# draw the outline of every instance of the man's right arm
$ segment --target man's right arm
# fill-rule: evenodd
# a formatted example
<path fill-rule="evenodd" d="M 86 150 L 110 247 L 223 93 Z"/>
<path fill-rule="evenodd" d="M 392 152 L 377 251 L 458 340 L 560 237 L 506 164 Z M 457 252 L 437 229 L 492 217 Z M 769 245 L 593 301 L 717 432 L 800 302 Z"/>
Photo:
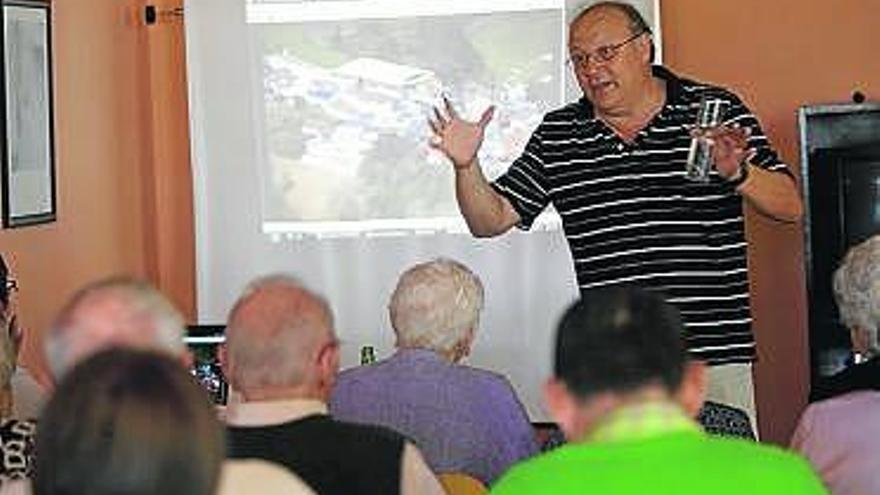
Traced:
<path fill-rule="evenodd" d="M 497 192 L 489 183 L 485 177 L 477 159 L 474 159 L 468 166 L 462 167 L 455 166 L 455 182 L 456 198 L 461 212 L 473 236 L 480 237 L 492 237 L 505 233 L 520 221 L 520 217 L 507 198 Z"/>
<path fill-rule="evenodd" d="M 494 107 L 487 108 L 477 122 L 469 122 L 460 118 L 448 99 L 443 97 L 445 113 L 434 107 L 434 118 L 428 120 L 434 135 L 430 144 L 445 154 L 454 167 L 456 196 L 459 208 L 472 234 L 477 237 L 490 237 L 502 234 L 520 221 L 519 215 L 513 208 L 509 201 L 492 188 L 482 172 L 477 155 L 483 140 L 485 129 L 494 115 Z"/>

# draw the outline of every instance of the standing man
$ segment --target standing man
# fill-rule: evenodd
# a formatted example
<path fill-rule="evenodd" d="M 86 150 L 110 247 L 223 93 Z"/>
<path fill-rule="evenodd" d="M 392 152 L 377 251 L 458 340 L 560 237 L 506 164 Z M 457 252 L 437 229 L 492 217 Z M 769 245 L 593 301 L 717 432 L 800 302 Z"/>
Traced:
<path fill-rule="evenodd" d="M 522 155 L 493 183 L 487 182 L 476 157 L 494 108 L 487 109 L 478 122 L 466 122 L 447 101 L 445 114 L 435 109 L 432 144 L 454 162 L 456 197 L 471 232 L 478 237 L 501 235 L 515 225 L 525 230 L 550 202 L 561 215 L 581 292 L 606 286 L 632 284 L 661 292 L 679 309 L 686 324 L 688 349 L 697 357 L 711 364 L 709 398 L 745 409 L 755 421 L 751 366 L 756 354 L 751 321 L 742 200 L 764 215 L 785 222 L 797 222 L 803 213 L 794 177 L 769 144 L 756 119 L 737 96 L 725 89 L 685 79 L 660 66 L 652 66 L 653 48 L 650 29 L 635 8 L 622 2 L 599 2 L 582 11 L 570 24 L 569 44 L 570 61 L 584 98 L 546 115 L 529 140 Z M 715 167 L 707 183 L 691 182 L 685 176 L 685 164 L 699 102 L 706 96 L 728 102 L 726 125 L 711 131 Z"/>

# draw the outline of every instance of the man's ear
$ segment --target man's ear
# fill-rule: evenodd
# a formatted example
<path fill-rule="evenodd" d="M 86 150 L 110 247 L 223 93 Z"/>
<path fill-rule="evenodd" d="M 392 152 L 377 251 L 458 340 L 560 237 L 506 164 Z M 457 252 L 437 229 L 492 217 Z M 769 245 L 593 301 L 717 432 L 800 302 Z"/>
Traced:
<path fill-rule="evenodd" d="M 469 356 L 475 335 L 475 328 L 471 327 L 465 334 L 461 340 L 457 342 L 453 349 L 451 358 L 453 363 L 457 363 L 468 356 Z"/>
<path fill-rule="evenodd" d="M 220 366 L 223 375 L 230 388 L 235 388 L 235 384 L 233 382 L 233 368 L 229 362 L 227 345 L 224 342 L 216 347 L 215 354 L 217 360 Z"/>
<path fill-rule="evenodd" d="M 696 417 L 699 413 L 704 403 L 707 384 L 707 376 L 706 363 L 699 361 L 688 361 L 685 366 L 681 384 L 676 394 L 676 399 L 686 413 L 691 417 Z"/>
<path fill-rule="evenodd" d="M 317 360 L 317 367 L 319 372 L 318 381 L 318 386 L 328 399 L 336 380 L 340 363 L 340 349 L 338 344 L 332 344 L 326 346 L 319 352 Z"/>
<path fill-rule="evenodd" d="M 181 353 L 180 357 L 180 361 L 185 370 L 190 370 L 193 366 L 195 358 L 191 349 L 187 348 Z"/>
<path fill-rule="evenodd" d="M 226 344 L 222 343 L 215 348 L 215 356 L 224 374 L 226 374 L 227 368 L 227 351 Z"/>
<path fill-rule="evenodd" d="M 572 396 L 564 383 L 551 377 L 545 384 L 543 390 L 545 404 L 548 412 L 568 439 L 571 440 L 576 433 L 578 411 L 577 402 Z"/>
<path fill-rule="evenodd" d="M 653 63 L 651 59 L 651 54 L 652 38 L 648 35 L 643 34 L 635 43 L 638 43 L 642 53 L 644 59 L 649 65 Z"/>

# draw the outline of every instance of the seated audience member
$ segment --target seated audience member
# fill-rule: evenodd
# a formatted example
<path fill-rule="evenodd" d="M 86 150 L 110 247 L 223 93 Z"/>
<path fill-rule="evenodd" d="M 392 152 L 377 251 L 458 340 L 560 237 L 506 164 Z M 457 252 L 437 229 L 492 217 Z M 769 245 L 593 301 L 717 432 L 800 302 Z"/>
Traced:
<path fill-rule="evenodd" d="M 389 302 L 390 321 L 395 333 L 397 350 L 391 358 L 372 365 L 353 368 L 341 373 L 333 392 L 329 410 L 337 419 L 387 426 L 412 438 L 425 455 L 426 461 L 435 472 L 458 472 L 468 474 L 489 485 L 511 465 L 538 452 L 535 433 L 513 389 L 504 377 L 491 372 L 457 364 L 470 353 L 483 303 L 483 289 L 480 280 L 464 265 L 448 259 L 439 259 L 411 267 L 401 276 Z"/>
<path fill-rule="evenodd" d="M 320 494 L 443 494 L 439 481 L 426 465 L 419 451 L 400 434 L 379 426 L 360 425 L 338 421 L 329 416 L 326 404 L 338 370 L 339 353 L 330 310 L 320 297 L 304 288 L 293 278 L 278 275 L 257 280 L 244 292 L 231 311 L 228 320 L 226 354 L 222 361 L 225 374 L 232 388 L 240 394 L 240 401 L 230 404 L 226 410 L 228 454 L 231 458 L 259 458 L 287 466 Z"/>
<path fill-rule="evenodd" d="M 57 381 L 73 365 L 97 351 L 110 347 L 130 347 L 162 351 L 185 362 L 187 354 L 182 339 L 184 326 L 182 317 L 164 297 L 147 283 L 123 278 L 113 278 L 91 284 L 78 291 L 62 309 L 45 337 L 45 349 L 49 365 Z M 24 480 L 33 476 L 34 453 L 33 446 L 36 426 L 34 421 L 9 421 L 0 425 L 4 469 L 5 474 L 0 476 L 8 480 Z M 4 483 L 1 494 L 27 493 L 27 483 Z M 8 470 L 11 462 L 15 469 Z"/>
<path fill-rule="evenodd" d="M 159 351 L 185 362 L 188 355 L 182 339 L 184 328 L 182 317 L 162 295 L 147 283 L 125 278 L 114 278 L 95 282 L 78 291 L 62 309 L 45 337 L 45 348 L 49 366 L 58 381 L 69 368 L 97 351 L 111 347 L 127 347 Z M 33 421 L 9 423 L 0 426 L 3 443 L 4 462 L 13 462 L 16 467 L 15 472 L 7 474 L 7 479 L 31 478 L 33 473 L 33 434 L 36 429 Z M 4 485 L 2 494 L 15 493 L 9 486 Z M 7 437 L 5 429 L 14 433 Z"/>
<path fill-rule="evenodd" d="M 819 473 L 833 494 L 880 494 L 880 451 L 877 446 L 880 441 L 880 346 L 878 342 L 878 328 L 880 324 L 880 234 L 849 250 L 833 277 L 834 294 L 843 324 L 849 329 L 854 352 L 868 359 L 841 371 L 819 386 L 814 395 L 822 400 L 812 403 L 803 414 L 792 440 L 792 447 L 803 454 Z"/>
<path fill-rule="evenodd" d="M 0 383 L 5 384 L 0 390 L 0 416 L 5 417 L 12 416 L 16 418 L 35 418 L 39 415 L 46 393 L 43 386 L 33 377 L 28 368 L 17 363 L 18 351 L 23 339 L 23 333 L 17 322 L 17 316 L 11 299 L 12 293 L 18 290 L 18 282 L 10 275 L 8 267 L 2 255 L 0 255 L 0 315 L 0 327 L 8 329 L 9 338 L 2 342 L 4 352 L 14 352 L 17 359 L 8 361 L 0 371 Z M 6 375 L 10 375 L 7 381 Z"/>
<path fill-rule="evenodd" d="M 590 291 L 568 309 L 559 325 L 556 339 L 554 373 L 545 390 L 548 410 L 557 421 L 571 443 L 512 467 L 492 489 L 493 494 L 550 493 L 557 495 L 589 493 L 638 494 L 644 493 L 661 494 L 709 493 L 716 494 L 825 494 L 822 484 L 804 460 L 778 449 L 743 440 L 706 435 L 693 419 L 701 405 L 705 383 L 705 366 L 688 359 L 682 337 L 683 328 L 676 310 L 657 295 L 635 288 L 615 288 Z"/>
<path fill-rule="evenodd" d="M 17 323 L 17 316 L 11 300 L 11 294 L 17 287 L 14 279 L 10 278 L 8 268 L 1 254 L 0 256 L 0 302 L 0 352 L 1 356 L 0 365 L 0 419 L 12 417 L 13 407 L 13 395 L 10 383 L 17 366 L 18 353 L 23 335 Z"/>
<path fill-rule="evenodd" d="M 94 355 L 72 369 L 59 384 L 38 423 L 37 450 L 33 491 L 37 495 L 68 494 L 128 494 L 162 494 L 213 495 L 218 485 L 221 463 L 224 458 L 223 430 L 205 393 L 178 363 L 155 352 L 112 349 Z"/>
<path fill-rule="evenodd" d="M 76 292 L 59 313 L 46 338 L 45 349 L 49 365 L 56 380 L 61 378 L 68 369 L 97 351 L 113 347 L 158 351 L 177 358 L 184 364 L 188 364 L 189 355 L 183 339 L 185 328 L 183 318 L 173 305 L 149 283 L 127 278 L 110 278 L 90 284 Z"/>
<path fill-rule="evenodd" d="M 189 362 L 189 357 L 182 339 L 184 331 L 183 319 L 172 305 L 148 283 L 126 278 L 112 278 L 93 283 L 78 291 L 60 312 L 46 338 L 46 348 L 50 366 L 60 379 L 73 366 L 97 352 L 111 348 L 139 349 L 160 353 L 167 356 L 180 366 Z M 244 462 L 224 462 L 220 495 L 245 493 L 241 488 L 244 479 L 251 479 L 250 486 L 261 493 L 288 493 L 293 495 L 313 493 L 297 478 L 288 472 L 278 473 L 277 466 L 251 460 Z M 4 484 L 0 493 L 7 495 L 30 493 L 29 485 L 21 481 Z M 0 430 L 6 451 L 4 455 L 6 461 L 19 459 L 8 451 L 10 445 L 17 448 L 15 438 Z M 24 477 L 32 477 L 33 453 L 31 447 L 24 459 L 28 468 Z M 274 486 L 285 488 L 281 491 L 260 491 L 264 488 L 272 490 Z M 37 429 L 31 420 L 27 425 L 30 431 Z M 27 436 L 31 446 L 33 434 Z M 155 493 L 171 493 L 162 489 Z"/>
<path fill-rule="evenodd" d="M 33 420 L 15 419 L 12 413 L 14 399 L 10 385 L 10 380 L 15 372 L 21 338 L 13 305 L 10 298 L 15 286 L 8 274 L 7 266 L 2 256 L 0 256 L 0 485 L 12 480 L 24 479 L 32 475 L 33 467 L 33 457 L 35 424 Z"/>

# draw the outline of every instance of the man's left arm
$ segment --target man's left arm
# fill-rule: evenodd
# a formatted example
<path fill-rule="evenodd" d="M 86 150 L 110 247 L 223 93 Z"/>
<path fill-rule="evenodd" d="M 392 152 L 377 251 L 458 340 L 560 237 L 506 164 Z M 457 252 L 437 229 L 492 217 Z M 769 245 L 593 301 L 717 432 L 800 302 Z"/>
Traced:
<path fill-rule="evenodd" d="M 740 181 L 735 190 L 751 205 L 762 214 L 780 221 L 792 223 L 799 221 L 803 214 L 803 205 L 794 179 L 785 173 L 771 171 L 744 161 L 742 169 L 737 171 L 737 175 L 729 179 L 735 182 Z M 747 177 L 742 179 L 742 173 Z"/>
<path fill-rule="evenodd" d="M 769 143 L 754 115 L 736 98 L 731 113 L 736 116 L 724 126 L 709 132 L 709 137 L 715 141 L 713 156 L 717 172 L 751 205 L 760 213 L 780 221 L 793 223 L 799 221 L 803 214 L 803 207 L 796 181 L 787 166 L 781 162 Z"/>

